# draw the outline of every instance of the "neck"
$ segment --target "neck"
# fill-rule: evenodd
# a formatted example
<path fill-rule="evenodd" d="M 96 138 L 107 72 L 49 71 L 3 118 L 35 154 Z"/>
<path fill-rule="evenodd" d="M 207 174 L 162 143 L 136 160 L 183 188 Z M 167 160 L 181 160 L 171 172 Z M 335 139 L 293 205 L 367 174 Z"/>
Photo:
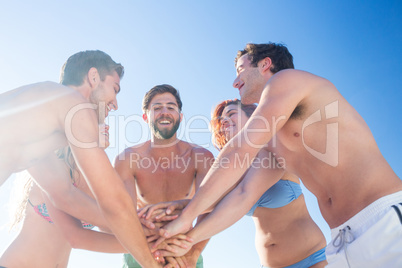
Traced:
<path fill-rule="evenodd" d="M 67 86 L 77 91 L 87 100 L 89 100 L 89 97 L 91 93 L 90 87 L 85 86 L 85 84 L 78 86 Z"/>
<path fill-rule="evenodd" d="M 151 144 L 157 148 L 166 148 L 174 145 L 178 143 L 179 141 L 176 136 L 176 134 L 169 139 L 160 139 L 152 135 L 151 140 Z"/>

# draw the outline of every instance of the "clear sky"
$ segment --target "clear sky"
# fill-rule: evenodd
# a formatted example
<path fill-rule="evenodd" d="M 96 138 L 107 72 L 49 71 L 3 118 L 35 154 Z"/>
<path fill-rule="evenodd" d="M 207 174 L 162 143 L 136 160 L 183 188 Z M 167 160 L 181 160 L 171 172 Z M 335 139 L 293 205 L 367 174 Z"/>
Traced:
<path fill-rule="evenodd" d="M 66 1 L 10 1 L 0 0 L 0 57 L 1 93 L 22 85 L 48 80 L 58 81 L 60 68 L 69 56 L 81 50 L 102 49 L 126 67 L 126 73 L 121 83 L 122 89 L 118 97 L 119 110 L 110 115 L 111 147 L 106 150 L 111 160 L 124 148 L 149 139 L 149 133 L 146 125 L 140 120 L 142 96 L 156 84 L 168 83 L 179 89 L 182 97 L 185 119 L 179 131 L 179 138 L 204 146 L 217 155 L 217 151 L 211 145 L 207 124 L 212 108 L 222 100 L 239 97 L 238 91 L 231 86 L 235 76 L 234 59 L 236 52 L 248 43 L 281 42 L 287 45 L 294 57 L 295 67 L 329 79 L 364 118 L 371 129 L 383 154 L 398 175 L 402 177 L 402 167 L 398 153 L 402 151 L 402 129 L 400 117 L 402 113 L 402 63 L 402 2 L 398 0 L 377 1 L 363 0 L 350 1 L 342 0 L 303 0 L 199 1 L 133 1 L 74 0 Z M 205 268 L 236 267 L 259 267 L 259 261 L 254 246 L 254 225 L 251 218 L 245 217 L 235 225 L 212 238 L 204 252 Z M 105 254 L 73 250 L 69 266 L 73 268 L 90 267 L 104 268 L 121 267 L 122 254 Z M 315 199 L 309 192 L 305 191 L 309 211 L 329 241 L 329 228 L 322 218 Z M 8 222 L 6 205 L 14 179 L 9 179 L 0 189 L 0 226 Z M 0 251 L 4 250 L 15 235 L 2 228 L 0 232 Z"/>

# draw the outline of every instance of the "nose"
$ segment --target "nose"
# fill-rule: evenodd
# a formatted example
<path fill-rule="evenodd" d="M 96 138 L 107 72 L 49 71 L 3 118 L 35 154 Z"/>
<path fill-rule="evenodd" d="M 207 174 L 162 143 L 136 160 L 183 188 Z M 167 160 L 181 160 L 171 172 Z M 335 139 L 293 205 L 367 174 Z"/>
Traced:
<path fill-rule="evenodd" d="M 223 126 L 229 123 L 229 118 L 227 117 L 223 117 L 221 121 L 222 126 Z"/>
<path fill-rule="evenodd" d="M 233 87 L 235 88 L 239 88 L 240 82 L 239 76 L 237 76 L 233 83 Z"/>
<path fill-rule="evenodd" d="M 160 113 L 162 115 L 166 115 L 171 113 L 171 112 L 168 108 L 167 106 L 162 106 Z"/>

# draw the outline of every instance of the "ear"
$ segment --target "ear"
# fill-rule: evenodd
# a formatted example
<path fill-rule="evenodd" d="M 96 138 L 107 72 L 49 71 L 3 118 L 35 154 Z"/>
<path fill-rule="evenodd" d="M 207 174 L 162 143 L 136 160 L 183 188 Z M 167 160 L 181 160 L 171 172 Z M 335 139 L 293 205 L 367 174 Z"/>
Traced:
<path fill-rule="evenodd" d="M 183 117 L 183 113 L 180 113 L 180 122 L 182 122 Z"/>
<path fill-rule="evenodd" d="M 90 88 L 94 88 L 98 86 L 100 82 L 100 76 L 98 70 L 94 67 L 93 67 L 89 69 L 87 76 L 89 85 L 92 87 Z"/>
<path fill-rule="evenodd" d="M 148 118 L 146 113 L 145 112 L 142 116 L 143 120 L 147 123 L 148 123 Z"/>
<path fill-rule="evenodd" d="M 272 60 L 268 57 L 267 57 L 263 59 L 258 63 L 258 65 L 262 73 L 264 73 L 268 71 L 270 71 L 272 64 Z"/>

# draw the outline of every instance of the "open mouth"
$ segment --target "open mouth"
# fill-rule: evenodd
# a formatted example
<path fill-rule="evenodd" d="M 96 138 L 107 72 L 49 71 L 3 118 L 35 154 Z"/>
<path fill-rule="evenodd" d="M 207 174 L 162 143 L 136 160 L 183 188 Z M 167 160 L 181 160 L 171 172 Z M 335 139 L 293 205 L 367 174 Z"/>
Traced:
<path fill-rule="evenodd" d="M 158 124 L 163 125 L 168 125 L 172 123 L 171 121 L 167 120 L 162 120 L 158 121 Z"/>

